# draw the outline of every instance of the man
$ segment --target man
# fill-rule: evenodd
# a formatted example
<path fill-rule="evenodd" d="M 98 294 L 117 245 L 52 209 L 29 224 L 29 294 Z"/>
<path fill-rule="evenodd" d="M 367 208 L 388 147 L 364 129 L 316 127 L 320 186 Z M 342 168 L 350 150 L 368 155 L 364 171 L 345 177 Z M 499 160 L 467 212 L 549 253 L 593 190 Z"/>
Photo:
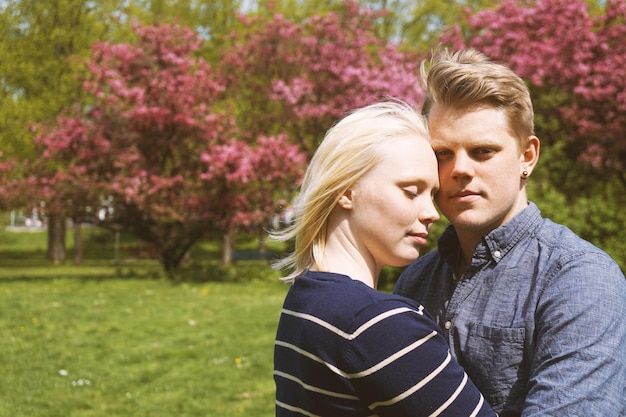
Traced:
<path fill-rule="evenodd" d="M 429 121 L 433 146 L 439 162 L 440 189 L 436 197 L 438 207 L 451 224 L 439 240 L 438 249 L 418 259 L 403 272 L 395 288 L 396 293 L 416 299 L 435 317 L 459 362 L 496 411 L 502 416 L 626 416 L 626 280 L 619 267 L 606 253 L 575 235 L 571 230 L 541 217 L 538 207 L 527 200 L 526 184 L 538 161 L 540 141 L 534 134 L 532 102 L 525 83 L 509 69 L 491 62 L 478 51 L 466 50 L 455 53 L 441 52 L 431 60 L 429 68 L 421 67 L 427 95 L 423 110 Z"/>

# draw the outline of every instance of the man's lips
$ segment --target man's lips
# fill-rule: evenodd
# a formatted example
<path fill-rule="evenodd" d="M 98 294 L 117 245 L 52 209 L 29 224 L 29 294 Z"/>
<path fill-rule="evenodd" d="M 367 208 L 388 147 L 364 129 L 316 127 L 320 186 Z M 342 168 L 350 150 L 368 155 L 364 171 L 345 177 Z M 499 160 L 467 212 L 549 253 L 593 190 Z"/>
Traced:
<path fill-rule="evenodd" d="M 480 198 L 481 194 L 478 192 L 466 190 L 455 193 L 451 196 L 451 200 L 461 203 L 468 203 L 473 202 Z"/>

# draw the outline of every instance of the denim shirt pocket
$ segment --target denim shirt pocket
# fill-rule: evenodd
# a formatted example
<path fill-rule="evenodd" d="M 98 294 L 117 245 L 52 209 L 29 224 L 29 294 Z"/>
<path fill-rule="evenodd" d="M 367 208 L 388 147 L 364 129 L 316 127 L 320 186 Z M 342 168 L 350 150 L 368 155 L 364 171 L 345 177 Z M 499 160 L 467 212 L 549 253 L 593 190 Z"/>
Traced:
<path fill-rule="evenodd" d="M 467 334 L 463 335 L 461 329 L 454 329 L 459 332 L 460 347 L 460 354 L 459 361 L 490 404 L 505 415 L 507 411 L 521 410 L 524 401 L 528 377 L 528 372 L 524 362 L 525 328 L 512 328 L 492 327 L 480 324 L 470 323 L 467 327 Z"/>

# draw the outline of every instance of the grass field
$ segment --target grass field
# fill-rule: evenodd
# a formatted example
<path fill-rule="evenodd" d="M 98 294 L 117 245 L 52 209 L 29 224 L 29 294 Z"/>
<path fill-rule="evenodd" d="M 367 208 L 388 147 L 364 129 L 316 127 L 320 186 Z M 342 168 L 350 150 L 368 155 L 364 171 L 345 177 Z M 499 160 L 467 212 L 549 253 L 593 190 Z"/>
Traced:
<path fill-rule="evenodd" d="M 50 266 L 44 261 L 45 237 L 26 235 L 0 233 L 0 417 L 221 416 L 273 416 L 274 386 L 272 376 L 273 340 L 281 304 L 287 288 L 277 280 L 277 274 L 268 272 L 264 262 L 250 263 L 239 268 L 248 276 L 237 282 L 170 281 L 154 275 L 155 264 L 148 261 L 113 265 L 109 259 L 88 259 L 83 266 Z M 103 253 L 103 249 L 87 249 L 86 253 Z"/>

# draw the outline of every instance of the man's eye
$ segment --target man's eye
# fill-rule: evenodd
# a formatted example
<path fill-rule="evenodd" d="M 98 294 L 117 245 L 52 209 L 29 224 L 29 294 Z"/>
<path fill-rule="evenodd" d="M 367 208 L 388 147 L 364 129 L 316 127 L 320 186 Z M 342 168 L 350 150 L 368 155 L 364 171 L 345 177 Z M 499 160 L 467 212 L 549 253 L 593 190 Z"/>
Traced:
<path fill-rule="evenodd" d="M 479 148 L 481 149 L 477 149 L 473 152 L 475 156 L 482 159 L 491 157 L 495 152 L 495 150 L 490 148 Z"/>
<path fill-rule="evenodd" d="M 447 150 L 437 150 L 439 151 L 435 151 L 436 158 L 439 160 L 444 159 L 450 156 L 451 154 L 451 152 Z"/>

